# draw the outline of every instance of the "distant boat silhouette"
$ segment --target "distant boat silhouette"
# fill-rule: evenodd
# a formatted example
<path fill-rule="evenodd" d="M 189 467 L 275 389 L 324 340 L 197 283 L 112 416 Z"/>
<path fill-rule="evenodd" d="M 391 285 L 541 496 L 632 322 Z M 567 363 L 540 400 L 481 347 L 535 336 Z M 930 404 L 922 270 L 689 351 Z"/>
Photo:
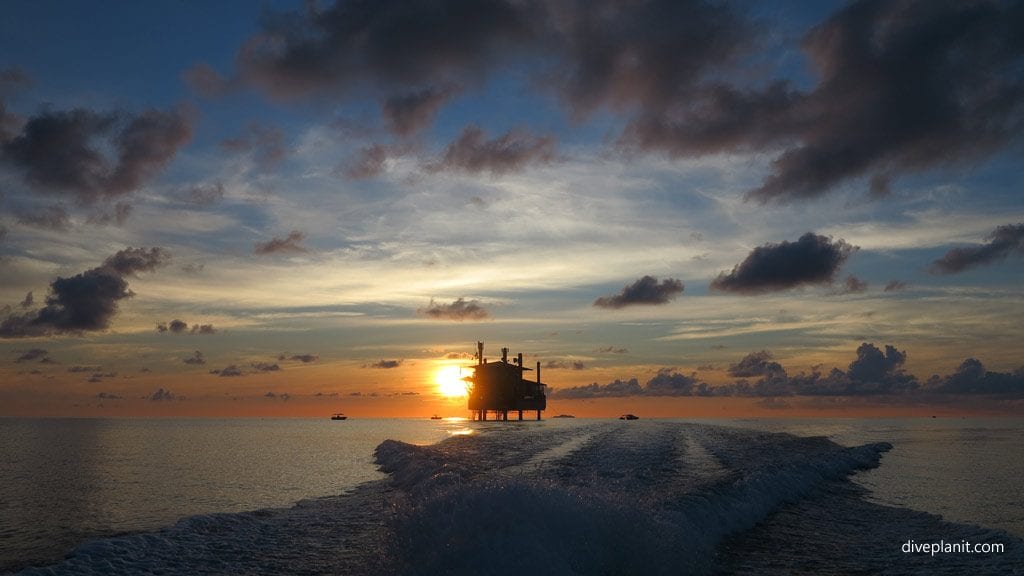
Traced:
<path fill-rule="evenodd" d="M 342 413 L 336 413 L 331 416 L 331 420 L 345 420 L 348 418 Z"/>
<path fill-rule="evenodd" d="M 435 414 L 429 418 L 432 420 L 439 420 L 443 419 L 442 417 L 436 414 Z"/>
<path fill-rule="evenodd" d="M 638 416 L 631 414 L 625 414 L 621 416 L 618 418 L 621 420 L 638 420 L 639 418 Z"/>
<path fill-rule="evenodd" d="M 575 416 L 570 414 L 560 414 L 553 417 L 554 418 L 575 418 Z"/>

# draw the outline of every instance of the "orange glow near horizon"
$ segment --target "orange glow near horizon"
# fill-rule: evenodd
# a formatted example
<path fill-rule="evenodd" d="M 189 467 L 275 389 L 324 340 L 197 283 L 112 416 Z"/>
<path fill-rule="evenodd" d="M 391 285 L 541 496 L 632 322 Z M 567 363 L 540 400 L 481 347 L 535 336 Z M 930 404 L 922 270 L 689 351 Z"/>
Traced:
<path fill-rule="evenodd" d="M 467 389 L 460 366 L 454 365 L 446 365 L 437 369 L 434 375 L 434 380 L 440 393 L 447 397 L 463 397 L 467 395 Z"/>

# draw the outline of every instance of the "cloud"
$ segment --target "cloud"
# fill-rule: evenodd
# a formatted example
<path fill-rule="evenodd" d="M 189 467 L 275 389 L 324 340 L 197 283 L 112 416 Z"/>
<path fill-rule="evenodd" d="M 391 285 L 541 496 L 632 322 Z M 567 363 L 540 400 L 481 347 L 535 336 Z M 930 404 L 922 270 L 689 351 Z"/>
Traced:
<path fill-rule="evenodd" d="M 679 279 L 667 278 L 659 283 L 657 278 L 647 275 L 630 285 L 624 287 L 620 293 L 613 296 L 597 298 L 592 305 L 596 307 L 617 309 L 632 305 L 659 305 L 668 303 L 684 290 L 683 284 Z"/>
<path fill-rule="evenodd" d="M 243 80 L 262 88 L 277 98 L 354 93 L 362 89 L 416 86 L 454 85 L 472 76 L 482 77 L 498 60 L 535 35 L 524 5 L 504 0 L 425 2 L 401 0 L 387 3 L 364 1 L 336 3 L 326 7 L 307 3 L 304 9 L 267 16 L 262 21 L 262 30 L 247 41 L 238 54 L 236 62 Z"/>
<path fill-rule="evenodd" d="M 488 172 L 497 175 L 520 170 L 530 164 L 549 164 L 554 158 L 554 139 L 549 136 L 536 136 L 520 131 L 509 131 L 500 136 L 488 140 L 480 127 L 474 125 L 466 128 L 446 149 L 440 161 L 430 166 L 430 170 L 457 170 L 472 173 Z"/>
<path fill-rule="evenodd" d="M 829 284 L 845 261 L 856 248 L 841 240 L 833 242 L 831 238 L 808 232 L 794 242 L 784 241 L 778 244 L 765 244 L 754 249 L 743 262 L 738 265 L 729 273 L 722 273 L 710 284 L 713 289 L 742 294 L 756 294 L 789 289 L 804 285 Z"/>
<path fill-rule="evenodd" d="M 138 272 L 147 271 L 152 271 L 167 264 L 170 259 L 170 255 L 165 249 L 158 247 L 146 248 L 133 248 L 129 247 L 116 253 L 105 260 L 103 265 L 122 275 L 133 275 Z"/>
<path fill-rule="evenodd" d="M 23 352 L 15 361 L 17 363 L 29 362 L 39 360 L 41 361 L 47 359 L 49 353 L 46 349 L 38 348 L 33 348 Z"/>
<path fill-rule="evenodd" d="M 157 324 L 157 331 L 162 333 L 169 331 L 173 333 L 182 333 L 187 330 L 188 324 L 184 321 L 178 319 L 174 319 L 167 324 Z"/>
<path fill-rule="evenodd" d="M 342 166 L 341 171 L 346 177 L 353 179 L 367 179 L 375 177 L 383 173 L 388 156 L 388 148 L 380 144 L 373 144 L 375 145 L 361 148 L 356 155 Z"/>
<path fill-rule="evenodd" d="M 221 377 L 236 377 L 245 375 L 238 367 L 239 366 L 233 364 L 224 368 L 211 370 L 209 374 L 215 374 Z"/>
<path fill-rule="evenodd" d="M 586 369 L 585 363 L 581 361 L 568 362 L 563 360 L 552 360 L 545 363 L 544 368 L 549 369 L 561 369 L 563 370 L 570 369 L 578 371 Z"/>
<path fill-rule="evenodd" d="M 211 184 L 200 184 L 194 185 L 186 189 L 181 195 L 182 199 L 189 204 L 199 207 L 207 207 L 218 203 L 224 198 L 225 192 L 225 188 L 222 183 L 218 182 Z"/>
<path fill-rule="evenodd" d="M 115 400 L 122 399 L 122 397 L 115 394 L 104 392 L 99 392 L 94 396 L 99 399 L 104 399 Z"/>
<path fill-rule="evenodd" d="M 857 277 L 853 275 L 849 275 L 844 282 L 842 289 L 837 293 L 842 294 L 846 294 L 863 293 L 868 289 L 869 285 L 867 282 L 861 280 Z"/>
<path fill-rule="evenodd" d="M 869 174 L 873 193 L 886 194 L 891 176 L 967 162 L 986 156 L 1020 134 L 1021 91 L 1024 87 L 1018 68 L 1022 51 L 1019 41 L 1019 8 L 1010 3 L 871 2 L 866 0 L 849 4 L 807 34 L 802 45 L 818 71 L 820 81 L 813 91 L 794 101 L 795 116 L 788 132 L 800 141 L 773 161 L 773 173 L 748 196 L 759 201 L 817 196 L 846 179 Z"/>
<path fill-rule="evenodd" d="M 205 365 L 206 361 L 202 352 L 197 350 L 192 356 L 183 359 L 183 363 L 190 365 Z"/>
<path fill-rule="evenodd" d="M 190 334 L 206 335 L 215 334 L 217 331 L 212 324 L 193 324 L 190 331 Z"/>
<path fill-rule="evenodd" d="M 643 395 L 643 389 L 636 378 L 624 381 L 619 379 L 601 386 L 597 382 L 587 385 L 565 388 L 555 389 L 550 392 L 549 396 L 566 399 L 579 398 L 620 397 Z"/>
<path fill-rule="evenodd" d="M 251 364 L 252 368 L 259 372 L 276 372 L 281 370 L 280 366 L 276 363 L 262 362 L 255 362 Z"/>
<path fill-rule="evenodd" d="M 962 272 L 969 269 L 1005 260 L 1010 255 L 1024 256 L 1024 223 L 1020 224 L 999 226 L 988 236 L 989 242 L 977 247 L 969 247 L 955 248 L 949 251 L 941 258 L 934 261 L 930 268 L 931 272 L 937 274 L 952 274 Z"/>
<path fill-rule="evenodd" d="M 112 255 L 100 266 L 68 278 L 59 277 L 51 282 L 45 306 L 41 309 L 20 314 L 11 313 L 0 322 L 0 337 L 9 338 L 95 331 L 101 331 L 108 328 L 113 317 L 117 313 L 119 301 L 133 296 L 124 277 L 140 271 L 151 271 L 165 264 L 168 258 L 167 252 L 161 248 L 127 248 Z"/>
<path fill-rule="evenodd" d="M 37 210 L 20 212 L 17 216 L 18 223 L 37 228 L 58 231 L 67 231 L 71 229 L 71 221 L 68 212 L 63 206 L 57 205 L 52 205 Z"/>
<path fill-rule="evenodd" d="M 773 355 L 765 350 L 749 353 L 740 362 L 730 365 L 728 373 L 735 377 L 752 377 L 779 374 L 785 375 L 785 370 L 779 363 L 772 361 Z"/>
<path fill-rule="evenodd" d="M 884 288 L 884 292 L 890 292 L 901 291 L 905 289 L 907 285 L 903 282 L 898 280 L 890 280 Z"/>
<path fill-rule="evenodd" d="M 1012 373 L 1004 373 L 988 371 L 978 359 L 970 358 L 961 363 L 954 373 L 945 377 L 934 377 L 929 380 L 927 389 L 932 392 L 954 394 L 990 394 L 1009 395 L 1024 397 L 1024 366 L 1017 369 Z"/>
<path fill-rule="evenodd" d="M 187 70 L 182 73 L 182 78 L 187 85 L 196 93 L 205 98 L 218 98 L 224 96 L 236 87 L 232 81 L 224 77 L 208 64 L 204 63 L 200 63 Z"/>
<path fill-rule="evenodd" d="M 319 356 L 312 354 L 301 354 L 289 355 L 283 354 L 278 357 L 278 361 L 286 361 L 284 360 L 297 361 L 303 363 L 310 363 L 315 362 L 319 360 Z"/>
<path fill-rule="evenodd" d="M 165 167 L 192 136 L 192 114 L 184 109 L 165 111 L 150 109 L 138 114 L 126 112 L 99 113 L 80 108 L 69 111 L 45 111 L 29 119 L 19 133 L 0 147 L 0 160 L 20 171 L 28 185 L 42 192 L 72 198 L 80 203 L 91 204 L 101 199 L 125 195 L 134 192 Z"/>
<path fill-rule="evenodd" d="M 122 201 L 114 203 L 113 212 L 103 211 L 93 213 L 87 219 L 88 223 L 96 225 L 108 225 L 113 223 L 120 227 L 126 223 L 134 208 L 131 203 Z"/>
<path fill-rule="evenodd" d="M 103 368 L 100 366 L 88 366 L 76 365 L 68 368 L 67 371 L 70 373 L 97 372 Z"/>
<path fill-rule="evenodd" d="M 478 300 L 466 300 L 461 297 L 449 304 L 444 304 L 436 303 L 432 298 L 428 307 L 418 310 L 418 313 L 434 319 L 462 321 L 467 320 L 484 320 L 490 317 L 489 313 L 482 306 Z"/>
<path fill-rule="evenodd" d="M 404 362 L 401 360 L 381 360 L 371 364 L 368 366 L 372 368 L 385 369 L 391 369 L 399 367 Z"/>
<path fill-rule="evenodd" d="M 275 168 L 287 157 L 288 149 L 284 141 L 284 133 L 278 128 L 265 126 L 255 123 L 250 123 L 240 137 L 226 139 L 221 142 L 222 148 L 231 152 L 251 154 L 258 167 L 263 170 Z"/>
<path fill-rule="evenodd" d="M 423 89 L 404 93 L 387 99 L 381 107 L 382 115 L 391 131 L 400 136 L 411 136 L 429 125 L 440 108 L 452 98 L 454 92 L 453 88 L 440 89 L 429 87 Z"/>
<path fill-rule="evenodd" d="M 255 244 L 254 253 L 258 255 L 267 255 L 279 253 L 300 253 L 308 251 L 301 243 L 305 238 L 305 233 L 298 231 L 291 231 L 285 239 L 275 237 L 266 242 Z"/>
<path fill-rule="evenodd" d="M 607 347 L 601 348 L 596 350 L 597 353 L 624 354 L 629 353 L 628 349 L 619 347 L 611 346 Z"/>
<path fill-rule="evenodd" d="M 145 398 L 155 402 L 167 401 L 175 400 L 175 395 L 168 389 L 160 388 Z"/>
<path fill-rule="evenodd" d="M 279 394 L 269 391 L 264 394 L 264 398 L 271 399 L 279 399 L 283 401 L 288 401 L 291 396 L 287 393 L 283 393 Z"/>

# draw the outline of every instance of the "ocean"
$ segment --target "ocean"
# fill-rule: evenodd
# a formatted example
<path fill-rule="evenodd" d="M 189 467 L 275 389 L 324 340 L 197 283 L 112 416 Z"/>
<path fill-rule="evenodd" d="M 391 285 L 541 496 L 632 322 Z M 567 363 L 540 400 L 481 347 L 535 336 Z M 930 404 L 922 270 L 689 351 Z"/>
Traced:
<path fill-rule="evenodd" d="M 0 418 L 0 572 L 24 574 L 832 574 L 1024 574 L 1024 419 L 637 420 L 557 419 L 517 422 L 391 419 L 313 420 L 255 419 L 24 419 Z"/>

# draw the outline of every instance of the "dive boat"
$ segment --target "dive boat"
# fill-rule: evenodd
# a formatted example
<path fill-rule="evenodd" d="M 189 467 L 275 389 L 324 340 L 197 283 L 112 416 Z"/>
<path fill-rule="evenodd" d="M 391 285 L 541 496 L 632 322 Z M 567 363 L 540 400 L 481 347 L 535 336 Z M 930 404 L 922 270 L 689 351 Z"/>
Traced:
<path fill-rule="evenodd" d="M 625 414 L 621 416 L 618 418 L 621 420 L 637 420 L 640 418 L 639 417 L 633 414 Z"/>
<path fill-rule="evenodd" d="M 345 420 L 348 418 L 342 413 L 336 413 L 331 416 L 331 420 Z"/>

